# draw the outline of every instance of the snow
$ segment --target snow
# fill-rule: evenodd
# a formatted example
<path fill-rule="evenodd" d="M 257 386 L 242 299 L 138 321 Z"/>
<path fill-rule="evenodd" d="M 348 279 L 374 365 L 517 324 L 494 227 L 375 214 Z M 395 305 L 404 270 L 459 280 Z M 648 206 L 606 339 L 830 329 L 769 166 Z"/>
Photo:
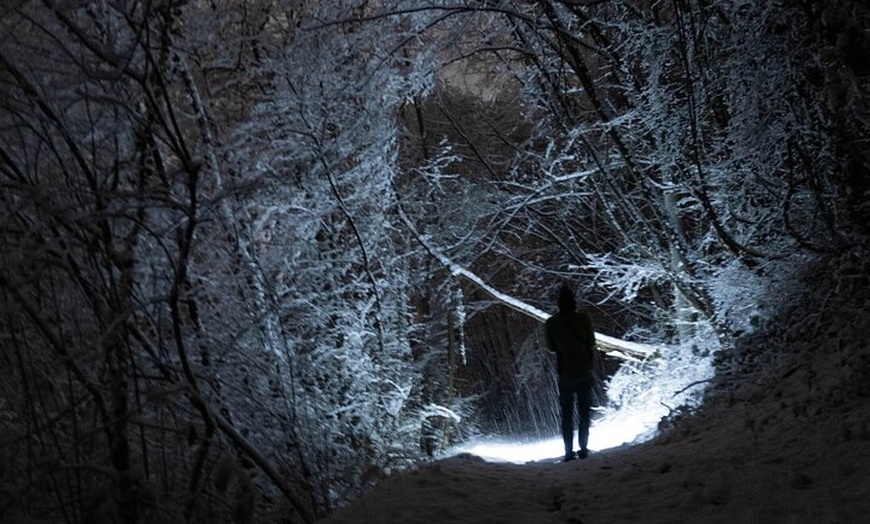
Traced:
<path fill-rule="evenodd" d="M 793 322 L 772 322 L 765 333 L 748 334 L 739 344 L 707 392 L 705 403 L 693 413 L 679 418 L 653 438 L 636 445 L 609 447 L 637 430 L 598 422 L 591 431 L 594 452 L 587 459 L 560 463 L 561 446 L 558 440 L 527 443 L 481 442 L 456 455 L 389 476 L 360 499 L 321 521 L 325 524 L 396 523 L 623 523 L 804 523 L 857 524 L 866 522 L 870 513 L 870 346 L 866 339 L 870 316 L 862 290 L 839 289 L 819 283 L 817 289 L 803 293 L 817 298 L 780 316 Z"/>
<path fill-rule="evenodd" d="M 332 524 L 442 522 L 466 523 L 529 522 L 678 522 L 711 523 L 756 522 L 760 523 L 793 522 L 861 523 L 870 511 L 870 490 L 865 468 L 870 464 L 870 444 L 865 433 L 851 440 L 833 438 L 839 417 L 825 417 L 817 427 L 806 427 L 766 406 L 752 419 L 753 406 L 742 403 L 734 407 L 734 415 L 724 420 L 708 417 L 685 424 L 676 433 L 639 445 L 594 453 L 587 460 L 568 463 L 491 464 L 469 454 L 459 455 L 386 480 L 379 488 L 324 522 Z M 849 415 L 853 422 L 870 418 L 866 404 Z M 529 448 L 531 460 L 540 458 L 535 449 Z M 748 428 L 747 420 L 756 420 L 756 430 Z"/>
<path fill-rule="evenodd" d="M 562 446 L 560 437 L 541 440 L 529 441 L 515 441 L 491 439 L 476 440 L 457 449 L 454 456 L 466 454 L 475 456 L 485 461 L 495 463 L 509 463 L 522 464 L 532 461 L 538 461 L 552 458 Z"/>
<path fill-rule="evenodd" d="M 515 441 L 489 438 L 479 439 L 458 447 L 451 455 L 470 454 L 487 462 L 524 464 L 530 462 L 552 459 L 560 454 L 563 447 L 561 437 L 527 441 Z M 652 435 L 655 425 L 661 417 L 657 417 L 651 424 L 648 419 L 622 416 L 618 414 L 597 420 L 593 423 L 590 431 L 589 448 L 592 452 L 599 451 L 642 440 Z"/>
<path fill-rule="evenodd" d="M 610 412 L 599 418 L 593 420 L 590 431 L 589 449 L 594 452 L 617 447 L 625 444 L 642 442 L 651 438 L 660 419 L 668 413 L 667 408 L 649 406 L 643 413 L 633 408 Z M 506 437 L 496 438 L 481 438 L 457 447 L 448 455 L 453 456 L 464 454 L 473 455 L 487 462 L 502 462 L 520 464 L 551 459 L 558 456 L 563 448 L 561 437 L 555 436 L 551 438 L 532 440 L 512 440 Z"/>

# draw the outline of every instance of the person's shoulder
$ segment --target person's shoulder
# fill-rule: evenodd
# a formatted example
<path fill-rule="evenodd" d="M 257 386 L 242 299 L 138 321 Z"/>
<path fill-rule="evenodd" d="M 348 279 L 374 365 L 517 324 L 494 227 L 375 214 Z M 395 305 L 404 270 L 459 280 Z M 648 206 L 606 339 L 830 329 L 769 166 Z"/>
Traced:
<path fill-rule="evenodd" d="M 587 312 L 582 310 L 579 310 L 574 313 L 575 318 L 581 319 L 581 320 L 585 322 L 589 322 L 591 321 L 591 317 Z"/>
<path fill-rule="evenodd" d="M 549 317 L 544 323 L 545 327 L 549 327 L 556 326 L 565 321 L 561 320 L 566 316 L 561 312 L 557 312 Z"/>

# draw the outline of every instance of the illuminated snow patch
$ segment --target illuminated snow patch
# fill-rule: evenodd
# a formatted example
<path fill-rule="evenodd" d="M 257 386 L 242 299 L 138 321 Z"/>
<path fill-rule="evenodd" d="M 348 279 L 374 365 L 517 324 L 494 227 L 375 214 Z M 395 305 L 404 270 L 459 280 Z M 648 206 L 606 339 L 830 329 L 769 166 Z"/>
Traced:
<path fill-rule="evenodd" d="M 669 360 L 661 359 L 635 366 L 623 366 L 608 381 L 608 396 L 619 409 L 603 409 L 593 421 L 590 431 L 589 448 L 594 452 L 626 444 L 637 444 L 653 437 L 662 418 L 668 416 L 673 408 L 667 406 L 694 406 L 700 401 L 701 385 L 714 375 L 710 358 L 695 358 L 696 345 L 688 343 L 676 348 L 682 351 Z M 487 461 L 521 463 L 562 458 L 563 450 L 561 438 L 555 437 L 533 441 L 512 440 L 508 437 L 484 438 L 454 449 L 454 453 L 469 453 L 480 457 Z M 702 347 L 709 346 L 701 341 L 698 345 Z"/>
<path fill-rule="evenodd" d="M 473 442 L 456 450 L 460 453 L 468 453 L 479 457 L 488 462 L 507 462 L 519 464 L 534 461 L 538 461 L 560 456 L 562 447 L 560 438 L 551 439 L 528 442 L 484 439 Z"/>
<path fill-rule="evenodd" d="M 659 420 L 667 411 L 650 410 L 641 414 L 635 413 L 614 412 L 595 420 L 590 431 L 589 448 L 593 451 L 598 451 L 648 439 L 652 436 Z M 506 462 L 519 464 L 562 457 L 563 446 L 561 437 L 554 438 L 531 441 L 511 441 L 504 439 L 482 439 L 457 448 L 456 453 L 469 453 L 490 462 Z"/>

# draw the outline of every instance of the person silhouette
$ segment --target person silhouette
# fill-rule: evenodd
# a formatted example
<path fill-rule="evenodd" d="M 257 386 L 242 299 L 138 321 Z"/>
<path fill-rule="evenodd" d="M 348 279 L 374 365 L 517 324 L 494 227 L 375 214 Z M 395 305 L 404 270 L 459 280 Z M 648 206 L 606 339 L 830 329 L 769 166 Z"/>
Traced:
<path fill-rule="evenodd" d="M 577 311 L 575 296 L 569 285 L 562 285 L 559 292 L 558 303 L 558 313 L 547 319 L 545 323 L 545 335 L 548 349 L 556 354 L 557 361 L 558 383 L 561 417 L 561 428 L 565 450 L 564 461 L 569 461 L 578 457 L 584 460 L 588 455 L 588 444 L 593 383 L 593 365 L 595 338 L 590 316 L 585 312 Z M 575 401 L 577 409 L 579 451 L 575 454 L 573 447 L 574 424 L 573 420 Z"/>

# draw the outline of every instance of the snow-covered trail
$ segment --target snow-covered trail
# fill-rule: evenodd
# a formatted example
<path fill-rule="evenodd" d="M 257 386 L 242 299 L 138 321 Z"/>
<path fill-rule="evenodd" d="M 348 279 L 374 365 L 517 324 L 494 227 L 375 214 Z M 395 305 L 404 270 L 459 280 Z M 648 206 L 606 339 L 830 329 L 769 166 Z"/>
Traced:
<path fill-rule="evenodd" d="M 324 520 L 324 524 L 503 523 L 618 523 L 623 522 L 664 523 L 803 523 L 860 524 L 870 512 L 870 484 L 865 473 L 870 467 L 870 443 L 866 441 L 832 438 L 838 431 L 826 421 L 824 431 L 798 431 L 798 425 L 784 418 L 768 428 L 769 433 L 761 438 L 746 427 L 746 407 L 738 407 L 730 419 L 689 424 L 674 435 L 635 446 L 618 448 L 595 453 L 585 460 L 566 463 L 541 462 L 525 464 L 489 463 L 466 453 L 385 479 L 382 485 L 342 511 Z M 862 414 L 854 413 L 854 421 L 870 415 L 865 404 Z"/>
<path fill-rule="evenodd" d="M 677 426 L 663 435 L 639 445 L 614 448 L 593 453 L 588 459 L 570 462 L 490 463 L 470 454 L 462 454 L 386 478 L 377 488 L 321 522 L 325 524 L 502 523 L 664 523 L 719 524 L 752 523 L 863 524 L 870 513 L 870 426 L 870 398 L 860 397 L 831 405 L 828 392 L 836 391 L 841 363 L 821 353 L 813 365 L 803 363 L 765 383 L 749 376 L 715 404 L 707 405 L 698 416 L 678 422 Z M 863 353 L 870 357 L 870 349 L 864 343 Z"/>

